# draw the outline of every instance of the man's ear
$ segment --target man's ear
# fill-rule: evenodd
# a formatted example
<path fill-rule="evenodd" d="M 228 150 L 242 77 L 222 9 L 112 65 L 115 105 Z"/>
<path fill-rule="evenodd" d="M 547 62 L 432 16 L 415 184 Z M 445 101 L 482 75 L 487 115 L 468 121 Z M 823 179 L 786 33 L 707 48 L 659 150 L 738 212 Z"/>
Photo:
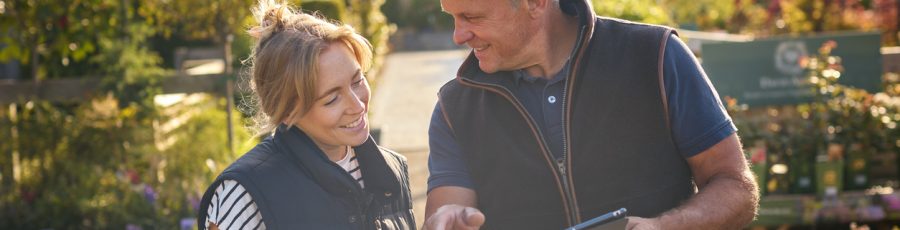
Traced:
<path fill-rule="evenodd" d="M 522 0 L 520 1 L 524 1 L 526 9 L 532 17 L 536 17 L 541 15 L 547 12 L 550 7 L 549 6 L 555 1 L 551 0 Z"/>

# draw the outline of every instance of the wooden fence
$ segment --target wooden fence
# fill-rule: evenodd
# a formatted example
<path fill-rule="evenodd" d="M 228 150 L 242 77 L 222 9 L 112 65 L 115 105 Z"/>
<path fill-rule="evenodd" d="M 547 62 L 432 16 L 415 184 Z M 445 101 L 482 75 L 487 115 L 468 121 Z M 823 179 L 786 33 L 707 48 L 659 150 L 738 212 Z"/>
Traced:
<path fill-rule="evenodd" d="M 98 77 L 89 78 L 67 79 L 53 79 L 36 82 L 30 81 L 0 80 L 0 103 L 5 104 L 36 100 L 58 102 L 77 102 L 86 101 L 98 94 L 101 81 Z M 243 92 L 249 87 L 235 87 L 235 78 L 228 74 L 210 74 L 208 75 L 178 75 L 161 78 L 162 94 L 189 93 L 210 93 L 225 97 L 227 102 L 226 112 L 228 121 L 227 122 L 228 141 L 229 149 L 234 153 L 233 121 L 234 95 L 236 88 Z"/>

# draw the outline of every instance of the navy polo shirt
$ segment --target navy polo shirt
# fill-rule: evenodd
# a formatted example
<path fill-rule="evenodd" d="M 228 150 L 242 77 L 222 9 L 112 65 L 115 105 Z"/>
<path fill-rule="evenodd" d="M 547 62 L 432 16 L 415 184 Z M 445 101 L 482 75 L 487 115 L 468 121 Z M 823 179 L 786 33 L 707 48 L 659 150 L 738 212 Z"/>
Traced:
<path fill-rule="evenodd" d="M 685 159 L 691 157 L 711 147 L 736 131 L 735 127 L 721 102 L 717 93 L 700 65 L 684 43 L 673 34 L 668 40 L 664 54 L 663 75 L 668 102 L 672 133 L 679 151 Z M 563 156 L 562 99 L 568 70 L 564 69 L 549 79 L 531 76 L 524 71 L 514 71 L 515 83 L 511 89 L 537 124 L 553 155 L 558 158 Z M 464 159 L 463 153 L 456 142 L 439 106 L 435 106 L 429 129 L 429 142 L 430 148 L 428 190 L 445 185 L 473 188 Z"/>

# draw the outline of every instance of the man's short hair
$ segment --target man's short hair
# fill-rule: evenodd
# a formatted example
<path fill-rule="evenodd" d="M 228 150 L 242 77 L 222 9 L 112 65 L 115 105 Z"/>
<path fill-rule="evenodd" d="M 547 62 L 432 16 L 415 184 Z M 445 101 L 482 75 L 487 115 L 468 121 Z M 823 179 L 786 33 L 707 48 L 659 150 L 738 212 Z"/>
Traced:
<path fill-rule="evenodd" d="M 520 2 L 520 0 L 509 0 L 510 4 L 515 8 L 517 8 Z M 556 3 L 555 4 L 557 7 L 559 4 L 559 0 L 551 0 L 552 3 Z"/>

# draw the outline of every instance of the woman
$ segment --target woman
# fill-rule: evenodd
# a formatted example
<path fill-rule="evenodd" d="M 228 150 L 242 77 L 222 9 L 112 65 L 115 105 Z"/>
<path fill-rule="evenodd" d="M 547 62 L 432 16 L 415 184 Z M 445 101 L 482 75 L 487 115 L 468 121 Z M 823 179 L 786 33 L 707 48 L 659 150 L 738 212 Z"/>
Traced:
<path fill-rule="evenodd" d="M 201 202 L 198 225 L 202 229 L 414 229 L 406 162 L 404 157 L 376 145 L 369 135 L 366 115 L 370 96 L 369 87 L 363 74 L 370 64 L 371 50 L 369 43 L 349 27 L 335 25 L 307 14 L 297 13 L 289 7 L 262 1 L 254 13 L 260 25 L 251 29 L 250 34 L 258 39 L 251 56 L 251 84 L 258 99 L 258 112 L 264 118 L 261 123 L 263 133 L 274 133 L 223 171 L 208 189 Z"/>

